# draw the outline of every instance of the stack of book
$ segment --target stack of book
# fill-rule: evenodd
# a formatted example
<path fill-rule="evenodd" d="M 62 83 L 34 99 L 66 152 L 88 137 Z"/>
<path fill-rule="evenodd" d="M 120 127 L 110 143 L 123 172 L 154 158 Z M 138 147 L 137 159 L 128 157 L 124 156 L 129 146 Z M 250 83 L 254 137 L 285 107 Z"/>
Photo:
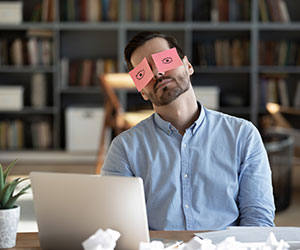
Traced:
<path fill-rule="evenodd" d="M 260 18 L 261 21 L 266 22 L 272 21 L 275 22 L 290 22 L 290 16 L 288 8 L 286 3 L 285 0 L 259 0 L 259 4 Z"/>
<path fill-rule="evenodd" d="M 260 103 L 262 107 L 265 107 L 268 102 L 277 103 L 283 106 L 287 107 L 291 107 L 300 108 L 300 78 L 296 84 L 296 87 L 293 87 L 293 84 L 287 83 L 287 80 L 283 77 L 277 76 L 279 77 L 270 77 L 264 76 L 266 77 L 261 77 L 260 82 Z"/>
<path fill-rule="evenodd" d="M 249 40 L 242 39 L 238 39 L 230 40 L 229 39 L 223 40 L 215 39 L 217 40 L 209 40 L 197 43 L 196 49 L 198 50 L 198 55 L 199 59 L 198 64 L 202 66 L 242 66 L 249 65 Z"/>
<path fill-rule="evenodd" d="M 55 7 L 56 1 L 57 0 L 43 0 L 41 1 L 40 1 L 35 5 L 31 15 L 31 21 L 34 22 L 52 22 L 56 20 L 55 12 L 56 6 Z"/>
<path fill-rule="evenodd" d="M 127 20 L 130 21 L 167 22 L 184 21 L 185 17 L 185 0 L 127 0 Z"/>
<path fill-rule="evenodd" d="M 19 66 L 26 65 L 31 65 L 35 66 L 40 65 L 44 65 L 48 66 L 52 64 L 53 58 L 53 44 L 52 39 L 47 32 L 48 31 L 43 31 L 42 34 L 37 34 L 29 29 L 28 35 L 26 38 L 4 39 L 0 39 L 0 65 L 15 65 Z"/>
<path fill-rule="evenodd" d="M 61 2 L 61 20 L 64 21 L 73 21 L 71 22 L 77 21 L 84 22 L 113 21 L 118 21 L 118 0 L 66 0 Z"/>
<path fill-rule="evenodd" d="M 105 59 L 101 58 L 94 60 L 90 59 L 74 60 L 70 60 L 64 57 L 61 61 L 61 79 L 62 87 L 75 86 L 80 86 L 85 87 L 98 85 L 98 76 L 103 73 L 110 73 L 117 72 L 117 63 L 115 59 Z"/>
<path fill-rule="evenodd" d="M 232 22 L 241 21 L 250 21 L 251 17 L 251 1 L 249 0 L 218 0 L 217 3 L 212 5 L 211 14 L 211 21 L 228 21 Z M 217 2 L 213 0 L 212 3 Z"/>
<path fill-rule="evenodd" d="M 0 150 L 18 150 L 23 148 L 24 146 L 24 133 L 23 122 L 20 120 L 13 120 L 9 121 L 5 120 L 1 120 L 3 121 L 0 121 Z"/>
<path fill-rule="evenodd" d="M 21 150 L 26 148 L 43 149 L 49 149 L 52 145 L 52 136 L 51 127 L 49 121 L 45 120 L 31 121 L 25 125 L 23 121 L 18 119 L 14 120 L 4 120 L 0 121 L 0 150 Z M 29 125 L 29 129 L 24 129 L 28 127 Z"/>
<path fill-rule="evenodd" d="M 260 65 L 268 65 L 289 66 L 299 66 L 300 64 L 300 43 L 296 41 L 292 41 L 282 40 L 280 41 L 261 41 L 260 44 L 259 52 L 260 58 Z"/>
<path fill-rule="evenodd" d="M 31 137 L 32 147 L 35 149 L 48 149 L 51 147 L 52 143 L 52 132 L 51 127 L 49 122 L 45 120 L 39 120 L 41 121 L 36 121 L 32 122 L 30 127 L 31 129 Z"/>

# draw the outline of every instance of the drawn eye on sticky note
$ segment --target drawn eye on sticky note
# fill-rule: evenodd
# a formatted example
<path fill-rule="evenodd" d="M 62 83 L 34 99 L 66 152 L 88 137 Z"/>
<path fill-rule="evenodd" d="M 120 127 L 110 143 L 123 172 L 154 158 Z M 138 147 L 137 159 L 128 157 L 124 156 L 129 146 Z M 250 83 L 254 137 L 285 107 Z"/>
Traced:
<path fill-rule="evenodd" d="M 129 72 L 130 75 L 136 86 L 139 92 L 140 91 L 151 81 L 151 80 L 154 76 L 152 71 L 145 57 L 134 69 Z"/>
<path fill-rule="evenodd" d="M 156 66 L 158 70 L 158 71 L 163 72 L 176 68 L 182 65 L 183 64 L 177 52 L 176 48 L 172 48 L 158 53 L 152 54 L 152 57 Z"/>

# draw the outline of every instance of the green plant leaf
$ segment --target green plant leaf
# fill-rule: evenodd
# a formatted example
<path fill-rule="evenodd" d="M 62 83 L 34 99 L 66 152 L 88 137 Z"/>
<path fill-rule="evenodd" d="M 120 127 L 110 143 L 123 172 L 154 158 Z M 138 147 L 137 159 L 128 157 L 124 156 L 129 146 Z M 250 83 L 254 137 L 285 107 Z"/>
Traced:
<path fill-rule="evenodd" d="M 10 197 L 12 197 L 14 191 L 16 187 L 17 186 L 20 179 L 21 178 L 18 178 L 16 179 L 11 182 L 6 184 L 2 192 L 1 193 L 0 200 L 2 201 L 2 205 L 3 205 L 8 201 Z"/>
<path fill-rule="evenodd" d="M 11 162 L 4 172 L 4 181 L 5 183 L 6 179 L 10 172 L 12 168 L 15 164 L 17 160 L 16 158 L 13 162 Z"/>
<path fill-rule="evenodd" d="M 21 195 L 26 194 L 26 190 L 30 188 L 31 186 L 30 184 L 28 185 L 21 190 L 15 195 L 10 198 L 3 206 L 4 208 L 9 209 L 13 207 L 14 207 L 16 201 Z"/>
<path fill-rule="evenodd" d="M 0 163 L 0 193 L 2 191 L 5 185 L 5 183 L 3 169 L 2 165 Z"/>

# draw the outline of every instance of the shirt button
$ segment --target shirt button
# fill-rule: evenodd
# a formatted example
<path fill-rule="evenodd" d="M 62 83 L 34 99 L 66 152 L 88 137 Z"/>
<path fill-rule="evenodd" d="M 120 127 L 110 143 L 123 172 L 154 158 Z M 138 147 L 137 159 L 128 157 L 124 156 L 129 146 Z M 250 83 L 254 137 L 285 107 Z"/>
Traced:
<path fill-rule="evenodd" d="M 186 148 L 186 144 L 183 144 L 183 147 Z"/>
<path fill-rule="evenodd" d="M 184 174 L 184 178 L 187 178 L 188 176 L 188 174 Z"/>
<path fill-rule="evenodd" d="M 189 206 L 188 203 L 187 205 L 186 203 L 185 208 L 187 208 L 188 210 Z"/>

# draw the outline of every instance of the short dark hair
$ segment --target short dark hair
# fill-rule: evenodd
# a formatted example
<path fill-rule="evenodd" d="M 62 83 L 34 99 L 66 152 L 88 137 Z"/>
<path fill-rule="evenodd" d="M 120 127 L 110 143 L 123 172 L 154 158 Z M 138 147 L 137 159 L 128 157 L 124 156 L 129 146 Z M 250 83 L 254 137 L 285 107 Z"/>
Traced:
<path fill-rule="evenodd" d="M 161 38 L 165 39 L 168 43 L 170 48 L 176 48 L 179 55 L 181 59 L 183 59 L 185 55 L 183 51 L 174 37 L 155 31 L 144 31 L 137 33 L 129 42 L 125 48 L 124 53 L 126 63 L 129 70 L 133 69 L 133 66 L 131 62 L 131 57 L 133 53 L 137 48 L 141 46 L 146 42 L 154 38 Z"/>

